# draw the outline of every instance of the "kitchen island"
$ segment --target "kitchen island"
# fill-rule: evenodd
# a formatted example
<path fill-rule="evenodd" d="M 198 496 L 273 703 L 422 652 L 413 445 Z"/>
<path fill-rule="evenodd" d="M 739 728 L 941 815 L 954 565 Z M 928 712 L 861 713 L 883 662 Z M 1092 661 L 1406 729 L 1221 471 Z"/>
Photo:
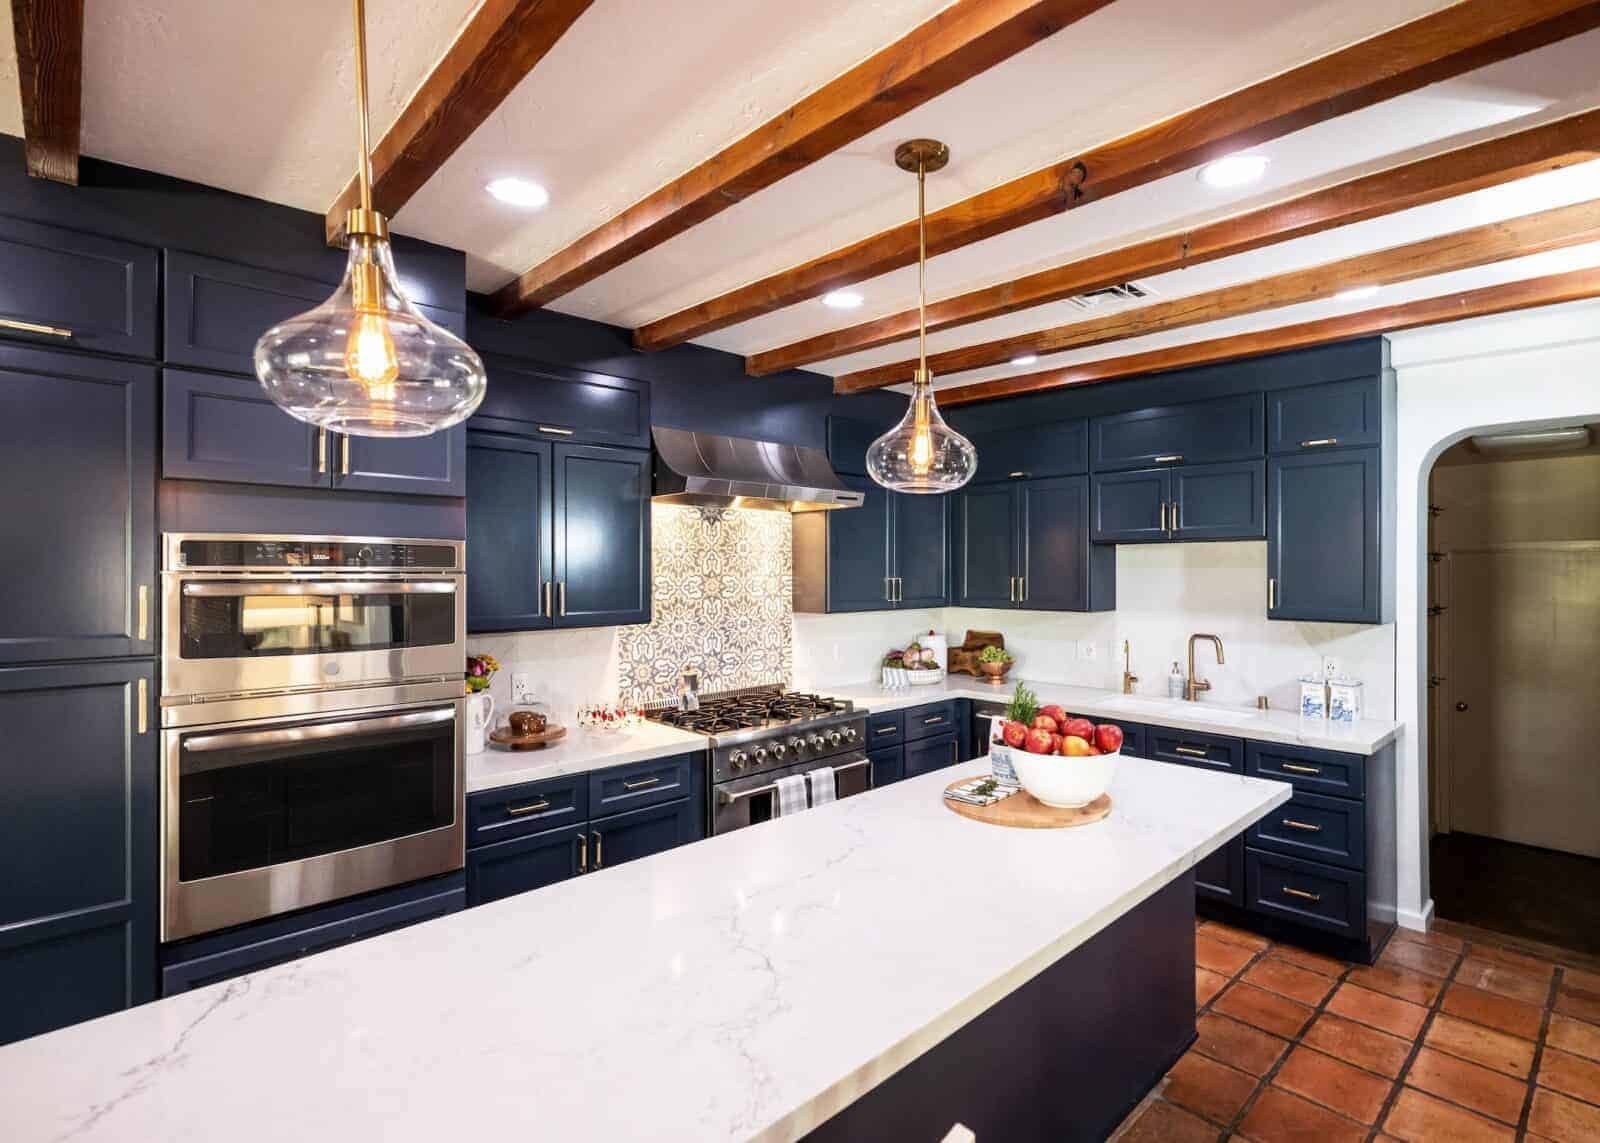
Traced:
<path fill-rule="evenodd" d="M 935 1139 L 959 1119 L 989 1138 L 1100 1138 L 1193 1038 L 1192 867 L 1290 795 L 1284 783 L 1171 768 L 1127 757 L 1112 784 L 1113 814 L 1089 828 L 1041 831 L 1001 829 L 955 816 L 940 803 L 944 784 L 985 768 L 976 762 L 70 1028 L 0 1049 L 0 1117 L 7 1140 L 384 1139 L 388 1141 L 497 1136 L 601 1140 L 883 1139 L 873 1126 L 892 1116 L 910 1138 Z"/>

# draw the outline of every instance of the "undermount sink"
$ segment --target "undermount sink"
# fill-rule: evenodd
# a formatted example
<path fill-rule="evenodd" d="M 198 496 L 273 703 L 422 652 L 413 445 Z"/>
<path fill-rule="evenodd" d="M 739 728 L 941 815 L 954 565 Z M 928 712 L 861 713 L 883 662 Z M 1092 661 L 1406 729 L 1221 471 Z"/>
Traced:
<path fill-rule="evenodd" d="M 1106 701 L 1105 705 L 1155 717 L 1186 717 L 1233 724 L 1247 724 L 1259 720 L 1261 712 L 1179 700 L 1167 700 L 1144 698 L 1133 696 L 1119 696 Z"/>

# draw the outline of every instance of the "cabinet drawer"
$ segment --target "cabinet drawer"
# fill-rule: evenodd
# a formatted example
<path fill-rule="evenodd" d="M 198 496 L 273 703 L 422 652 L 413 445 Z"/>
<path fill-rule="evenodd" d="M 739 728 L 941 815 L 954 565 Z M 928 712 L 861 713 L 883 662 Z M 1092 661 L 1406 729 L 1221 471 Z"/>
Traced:
<path fill-rule="evenodd" d="M 1271 453 L 1297 452 L 1321 448 L 1375 445 L 1381 443 L 1382 423 L 1381 389 L 1378 377 L 1365 378 L 1275 391 L 1267 394 L 1267 447 Z"/>
<path fill-rule="evenodd" d="M 986 483 L 1009 480 L 1085 474 L 1088 467 L 1088 423 L 1084 419 L 1064 422 L 1039 423 L 973 434 L 972 438 L 979 458 L 979 467 L 972 481 Z"/>
<path fill-rule="evenodd" d="M 959 748 L 956 734 L 946 733 L 910 743 L 904 749 L 904 777 L 910 778 L 939 769 L 955 765 L 959 758 Z"/>
<path fill-rule="evenodd" d="M 484 399 L 469 424 L 469 428 L 512 433 L 537 438 L 647 448 L 651 445 L 649 388 L 645 382 L 580 370 L 549 366 L 487 354 L 483 355 L 489 383 Z"/>
<path fill-rule="evenodd" d="M 872 788 L 878 788 L 900 781 L 904 776 L 904 749 L 898 746 L 870 751 L 868 757 L 871 764 Z"/>
<path fill-rule="evenodd" d="M 1297 792 L 1288 803 L 1274 810 L 1250 828 L 1248 835 L 1250 845 L 1284 854 L 1358 870 L 1365 869 L 1365 808 L 1363 803 L 1346 799 Z"/>
<path fill-rule="evenodd" d="M 1365 936 L 1366 893 L 1364 874 L 1270 853 L 1247 846 L 1245 852 L 1247 907 L 1257 912 L 1311 926 L 1346 937 L 1361 938 Z"/>
<path fill-rule="evenodd" d="M 580 824 L 509 839 L 468 851 L 466 856 L 467 904 L 474 906 L 543 887 L 575 876 L 587 869 L 589 838 L 584 826 Z"/>
<path fill-rule="evenodd" d="M 1357 799 L 1364 798 L 1364 781 L 1366 758 L 1360 755 L 1326 751 L 1303 747 L 1252 742 L 1247 745 L 1246 773 L 1255 776 L 1289 782 L 1299 791 Z"/>
<path fill-rule="evenodd" d="M 1175 405 L 1147 408 L 1095 418 L 1091 423 L 1091 467 L 1097 471 L 1140 468 L 1152 465 L 1187 464 L 1250 459 L 1264 455 L 1264 395 L 1254 393 Z"/>
<path fill-rule="evenodd" d="M 704 757 L 698 753 L 686 753 L 595 771 L 589 774 L 589 815 L 596 818 L 687 797 L 690 791 L 692 765 L 700 763 Z"/>
<path fill-rule="evenodd" d="M 0 218 L 0 320 L 46 328 L 34 331 L 0 323 L 0 337 L 42 345 L 149 358 L 157 357 L 157 296 L 158 252 L 152 248 L 10 218 Z"/>
<path fill-rule="evenodd" d="M 887 744 L 897 744 L 905 739 L 904 709 L 894 711 L 868 715 L 867 726 L 867 748 L 871 750 Z"/>
<path fill-rule="evenodd" d="M 907 709 L 903 712 L 905 724 L 905 737 L 908 742 L 954 731 L 957 727 L 956 700 L 947 700 L 938 703 L 928 704 Z"/>
<path fill-rule="evenodd" d="M 1146 733 L 1147 757 L 1154 759 L 1228 772 L 1243 773 L 1245 753 L 1244 740 L 1196 732 L 1149 726 Z"/>
<path fill-rule="evenodd" d="M 589 817 L 589 774 L 575 774 L 471 794 L 467 800 L 467 848 L 557 827 L 581 823 Z"/>

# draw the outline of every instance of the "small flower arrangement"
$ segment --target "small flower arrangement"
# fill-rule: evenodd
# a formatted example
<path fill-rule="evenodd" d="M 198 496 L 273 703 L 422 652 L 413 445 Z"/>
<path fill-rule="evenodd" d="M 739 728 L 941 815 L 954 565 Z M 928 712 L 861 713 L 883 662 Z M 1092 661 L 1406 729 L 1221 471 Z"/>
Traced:
<path fill-rule="evenodd" d="M 469 694 L 477 693 L 487 689 L 493 676 L 502 667 L 493 656 L 486 653 L 467 656 L 465 673 L 466 691 Z"/>

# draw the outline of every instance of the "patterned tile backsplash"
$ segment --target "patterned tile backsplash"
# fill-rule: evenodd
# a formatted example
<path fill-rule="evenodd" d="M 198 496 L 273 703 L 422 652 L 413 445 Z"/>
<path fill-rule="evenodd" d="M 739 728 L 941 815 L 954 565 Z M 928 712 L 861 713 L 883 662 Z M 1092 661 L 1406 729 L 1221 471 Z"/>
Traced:
<path fill-rule="evenodd" d="M 792 581 L 793 567 L 791 518 L 786 513 L 656 504 L 652 509 L 653 615 L 651 624 L 618 628 L 618 692 L 623 701 L 645 703 L 673 698 L 683 666 L 692 663 L 701 670 L 703 692 L 789 682 L 793 663 Z"/>

